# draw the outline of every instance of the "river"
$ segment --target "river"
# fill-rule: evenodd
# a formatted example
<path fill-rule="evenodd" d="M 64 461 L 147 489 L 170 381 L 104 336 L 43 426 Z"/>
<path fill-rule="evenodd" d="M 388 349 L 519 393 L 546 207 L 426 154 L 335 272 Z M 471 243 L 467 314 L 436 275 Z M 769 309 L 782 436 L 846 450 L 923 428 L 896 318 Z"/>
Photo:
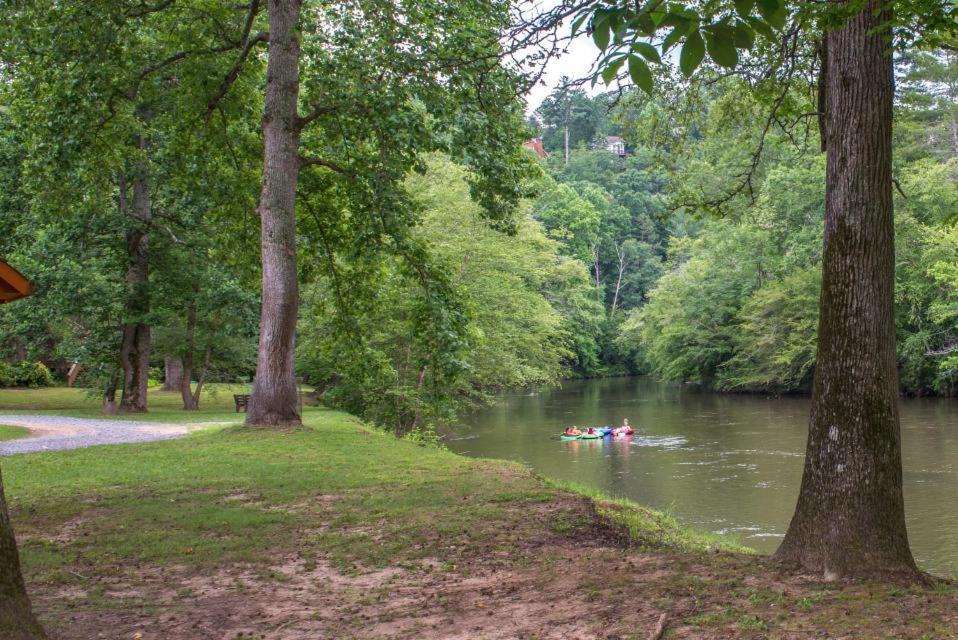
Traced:
<path fill-rule="evenodd" d="M 470 415 L 449 444 L 450 449 L 469 456 L 503 458 L 524 462 L 543 475 L 577 482 L 672 513 L 679 521 L 698 530 L 729 534 L 739 542 L 763 552 L 773 552 L 783 536 L 796 501 L 804 459 L 809 399 L 796 397 L 769 399 L 762 396 L 704 393 L 643 378 L 616 378 L 565 382 L 560 389 L 504 396 L 493 406 Z M 906 399 L 901 402 L 905 499 L 910 543 L 920 567 L 951 577 L 958 571 L 958 399 Z M 556 436 L 567 425 L 619 424 L 626 417 L 637 430 L 631 442 L 609 441 L 559 442 Z"/>

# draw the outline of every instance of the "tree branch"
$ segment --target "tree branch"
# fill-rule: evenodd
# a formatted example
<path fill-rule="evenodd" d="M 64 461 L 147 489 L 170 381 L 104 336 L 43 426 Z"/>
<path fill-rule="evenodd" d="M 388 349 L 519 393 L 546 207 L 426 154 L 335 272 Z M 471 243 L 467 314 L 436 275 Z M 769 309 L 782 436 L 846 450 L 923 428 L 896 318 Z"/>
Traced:
<path fill-rule="evenodd" d="M 221 101 L 226 95 L 238 76 L 241 69 L 252 48 L 261 42 L 268 42 L 269 34 L 265 32 L 261 32 L 247 40 L 243 49 L 234 64 L 229 70 L 220 85 L 217 91 L 207 103 L 207 109 L 204 119 L 207 123 L 212 114 L 216 109 Z"/>
<path fill-rule="evenodd" d="M 892 183 L 903 198 L 908 199 L 907 195 L 904 192 L 900 183 L 898 179 L 892 176 Z"/>
<path fill-rule="evenodd" d="M 176 0 L 164 0 L 155 5 L 149 5 L 143 1 L 139 10 L 128 13 L 127 17 L 137 18 L 161 11 L 174 4 Z"/>
<path fill-rule="evenodd" d="M 322 116 L 333 112 L 337 110 L 338 106 L 319 106 L 317 105 L 310 113 L 297 119 L 298 128 L 302 129 L 309 125 L 313 121 Z"/>
<path fill-rule="evenodd" d="M 951 343 L 939 349 L 930 349 L 926 351 L 925 356 L 941 356 L 948 355 L 958 350 L 958 343 Z"/>
<path fill-rule="evenodd" d="M 349 173 L 349 171 L 337 163 L 319 158 L 308 158 L 301 156 L 299 158 L 299 168 L 310 166 L 322 166 L 330 169 L 338 173 L 345 175 Z"/>

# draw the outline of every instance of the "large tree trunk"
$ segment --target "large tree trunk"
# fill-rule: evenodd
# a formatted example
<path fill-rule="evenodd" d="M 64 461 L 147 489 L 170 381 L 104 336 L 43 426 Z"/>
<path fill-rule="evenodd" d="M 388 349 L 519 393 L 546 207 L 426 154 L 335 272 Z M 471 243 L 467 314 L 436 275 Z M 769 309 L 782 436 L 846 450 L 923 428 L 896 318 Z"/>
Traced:
<path fill-rule="evenodd" d="M 831 577 L 917 577 L 917 571 L 908 545 L 903 505 L 894 314 L 894 232 L 892 202 L 891 145 L 893 90 L 893 65 L 887 31 L 871 33 L 891 17 L 873 3 L 827 36 L 826 115 L 827 182 L 822 285 L 817 359 L 804 472 L 796 511 L 776 557 L 790 567 Z"/>
<path fill-rule="evenodd" d="M 294 365 L 295 335 L 298 307 L 297 257 L 295 206 L 299 157 L 300 124 L 298 116 L 299 66 L 300 47 L 297 29 L 300 10 L 300 0 L 272 0 L 268 3 L 269 37 L 267 80 L 263 123 L 264 139 L 264 169 L 260 203 L 262 264 L 262 302 L 257 369 L 246 420 L 250 425 L 301 425 L 298 404 Z"/>
<path fill-rule="evenodd" d="M 148 185 L 148 167 L 145 159 L 139 166 L 133 182 L 132 222 L 127 232 L 127 244 L 128 256 L 126 317 L 122 330 L 120 361 L 123 372 L 123 381 L 120 412 L 147 412 L 147 396 L 151 342 L 150 328 L 145 319 L 150 310 L 149 285 L 148 239 L 147 230 L 153 218 Z M 139 145 L 145 154 L 147 147 L 146 137 L 141 135 L 139 139 Z M 121 206 L 125 207 L 125 185 L 121 184 Z"/>
<path fill-rule="evenodd" d="M 2 475 L 0 475 L 0 640 L 37 640 L 45 637 L 41 627 L 33 615 L 21 572 L 16 542 L 9 517 L 3 489 Z"/>
<path fill-rule="evenodd" d="M 180 358 L 166 357 L 164 363 L 164 382 L 161 388 L 164 391 L 179 391 L 181 386 L 181 382 L 183 375 L 183 364 Z"/>
<path fill-rule="evenodd" d="M 117 411 L 116 395 L 118 382 L 118 373 L 114 372 L 108 381 L 104 390 L 102 401 L 102 410 L 105 415 L 115 415 Z"/>

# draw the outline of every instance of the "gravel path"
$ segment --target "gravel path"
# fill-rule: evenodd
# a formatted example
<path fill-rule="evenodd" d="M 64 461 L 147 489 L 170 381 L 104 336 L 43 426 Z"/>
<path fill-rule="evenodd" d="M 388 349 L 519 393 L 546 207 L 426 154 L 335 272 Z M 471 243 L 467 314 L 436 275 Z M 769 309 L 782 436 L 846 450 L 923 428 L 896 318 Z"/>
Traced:
<path fill-rule="evenodd" d="M 196 429 L 197 425 L 174 424 L 134 421 L 89 419 L 59 416 L 29 415 L 0 415 L 0 424 L 25 427 L 33 431 L 30 437 L 0 442 L 0 455 L 78 448 L 96 445 L 140 442 L 169 439 L 181 437 Z"/>

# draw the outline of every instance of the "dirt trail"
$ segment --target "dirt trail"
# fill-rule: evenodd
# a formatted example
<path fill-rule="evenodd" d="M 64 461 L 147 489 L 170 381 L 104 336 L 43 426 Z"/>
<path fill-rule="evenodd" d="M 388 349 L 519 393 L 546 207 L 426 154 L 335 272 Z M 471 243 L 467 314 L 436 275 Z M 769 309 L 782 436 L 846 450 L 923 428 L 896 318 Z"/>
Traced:
<path fill-rule="evenodd" d="M 899 589 L 868 584 L 828 584 L 816 579 L 781 575 L 766 557 L 723 553 L 680 554 L 644 552 L 621 547 L 595 531 L 570 536 L 547 531 L 540 520 L 538 534 L 524 536 L 516 548 L 486 547 L 452 558 L 428 558 L 388 568 L 339 570 L 325 555 L 305 546 L 303 553 L 281 555 L 270 565 L 234 565 L 211 572 L 183 567 L 153 567 L 145 563 L 100 577 L 81 576 L 70 587 L 34 588 L 37 608 L 51 618 L 54 639 L 89 638 L 152 640 L 227 640 L 256 638 L 270 640 L 645 640 L 654 637 L 664 613 L 666 626 L 662 638 L 707 640 L 776 638 L 781 639 L 958 638 L 958 598 L 954 590 Z"/>
<path fill-rule="evenodd" d="M 0 442 L 0 455 L 78 448 L 97 445 L 140 442 L 177 438 L 185 435 L 198 428 L 199 425 L 174 424 L 125 420 L 92 419 L 61 416 L 38 415 L 0 415 L 0 424 L 24 427 L 31 430 L 31 437 Z"/>

